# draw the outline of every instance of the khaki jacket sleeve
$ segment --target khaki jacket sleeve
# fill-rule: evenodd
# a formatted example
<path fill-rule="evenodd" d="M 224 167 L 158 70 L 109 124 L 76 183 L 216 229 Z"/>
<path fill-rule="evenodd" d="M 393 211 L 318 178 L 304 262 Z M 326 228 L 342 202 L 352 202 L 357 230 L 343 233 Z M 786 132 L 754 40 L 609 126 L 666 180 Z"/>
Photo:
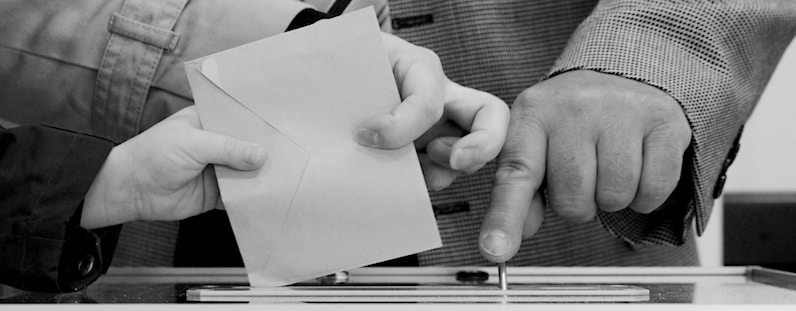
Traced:
<path fill-rule="evenodd" d="M 684 173 L 680 184 L 690 185 L 688 209 L 672 210 L 663 209 L 648 215 L 635 214 L 631 211 L 610 214 L 601 212 L 599 216 L 608 229 L 629 241 L 681 244 L 694 216 L 699 235 L 705 230 L 714 199 L 720 195 L 725 172 L 737 150 L 737 137 L 756 104 L 777 63 L 796 32 L 796 2 L 788 0 L 751 1 L 747 0 L 701 1 L 663 1 L 603 0 L 576 31 L 549 76 L 576 69 L 595 70 L 641 81 L 666 91 L 680 103 L 690 123 L 693 139 L 684 167 L 691 170 Z"/>
<path fill-rule="evenodd" d="M 246 0 L 224 1 L 202 0 L 110 0 L 106 1 L 84 0 L 62 1 L 34 0 L 1 0 L 0 7 L 3 17 L 0 22 L 0 79 L 3 83 L 0 87 L 0 118 L 4 124 L 45 124 L 105 137 L 120 142 L 144 130 L 182 107 L 192 104 L 189 87 L 181 64 L 186 61 L 283 32 L 299 11 L 308 8 L 308 4 L 292 0 Z"/>

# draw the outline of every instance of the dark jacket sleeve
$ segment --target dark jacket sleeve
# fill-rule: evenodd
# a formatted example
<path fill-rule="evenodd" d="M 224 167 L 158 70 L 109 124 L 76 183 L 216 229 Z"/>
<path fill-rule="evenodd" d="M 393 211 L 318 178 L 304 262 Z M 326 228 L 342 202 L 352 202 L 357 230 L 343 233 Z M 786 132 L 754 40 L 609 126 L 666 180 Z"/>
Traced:
<path fill-rule="evenodd" d="M 108 267 L 120 226 L 90 231 L 79 227 L 80 215 L 83 198 L 115 143 L 100 138 L 42 126 L 23 126 L 11 129 L 0 129 L 0 282 L 28 291 L 67 292 L 81 290 L 96 279 Z"/>

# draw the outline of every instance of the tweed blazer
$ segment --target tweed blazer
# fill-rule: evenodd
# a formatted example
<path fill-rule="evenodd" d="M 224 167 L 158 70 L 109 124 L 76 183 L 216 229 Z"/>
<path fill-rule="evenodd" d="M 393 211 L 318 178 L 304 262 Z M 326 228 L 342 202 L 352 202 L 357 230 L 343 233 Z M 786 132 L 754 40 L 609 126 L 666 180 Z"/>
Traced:
<path fill-rule="evenodd" d="M 697 265 L 692 227 L 695 222 L 697 234 L 705 230 L 714 198 L 720 194 L 724 172 L 731 161 L 736 140 L 781 55 L 796 31 L 796 3 L 788 0 L 661 1 L 651 0 L 550 0 L 544 1 L 510 0 L 461 1 L 445 0 L 392 0 L 388 9 L 377 9 L 398 36 L 439 53 L 446 73 L 456 82 L 493 93 L 509 103 L 525 88 L 562 72 L 579 69 L 595 70 L 638 80 L 666 91 L 682 105 L 693 131 L 693 143 L 687 154 L 680 185 L 662 210 L 645 216 L 631 212 L 599 213 L 597 220 L 584 224 L 570 224 L 548 211 L 540 233 L 523 243 L 520 253 L 509 263 L 519 265 Z M 0 2 L 4 16 L 0 21 L 0 77 L 5 83 L 0 86 L 0 122 L 7 124 L 44 123 L 123 141 L 191 102 L 191 96 L 180 64 L 184 61 L 281 32 L 294 15 L 309 4 L 295 1 L 246 1 L 224 2 L 175 0 L 165 1 L 8 1 Z M 458 180 L 451 188 L 431 194 L 445 247 L 418 255 L 421 265 L 488 265 L 478 252 L 478 230 L 489 200 L 494 162 L 477 173 Z M 171 265 L 176 223 L 136 223 L 123 226 L 114 265 Z M 129 25 L 145 30 L 140 37 Z"/>

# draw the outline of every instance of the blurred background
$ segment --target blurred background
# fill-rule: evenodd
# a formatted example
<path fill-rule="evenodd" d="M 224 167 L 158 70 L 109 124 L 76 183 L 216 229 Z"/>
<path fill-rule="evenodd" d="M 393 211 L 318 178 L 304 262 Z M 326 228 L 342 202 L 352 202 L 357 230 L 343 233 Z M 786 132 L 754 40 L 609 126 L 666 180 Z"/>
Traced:
<path fill-rule="evenodd" d="M 758 265 L 796 272 L 796 44 L 792 43 L 784 55 L 744 130 L 740 151 L 734 163 L 728 171 L 724 194 L 716 203 L 705 234 L 698 239 L 701 260 L 703 266 L 742 265 Z"/>

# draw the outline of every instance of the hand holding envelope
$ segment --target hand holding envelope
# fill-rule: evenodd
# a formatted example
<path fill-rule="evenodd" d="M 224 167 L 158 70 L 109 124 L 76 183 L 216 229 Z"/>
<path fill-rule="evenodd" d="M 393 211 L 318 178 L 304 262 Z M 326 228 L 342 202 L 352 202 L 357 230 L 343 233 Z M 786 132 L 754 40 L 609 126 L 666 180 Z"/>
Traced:
<path fill-rule="evenodd" d="M 372 120 L 385 120 L 384 115 L 401 116 L 400 111 L 417 109 L 407 97 L 399 107 L 400 97 L 391 73 L 400 68 L 386 53 L 372 12 L 365 10 L 185 63 L 186 69 L 204 129 L 260 144 L 265 147 L 268 161 L 260 170 L 247 173 L 216 166 L 220 189 L 252 286 L 282 285 L 439 247 L 441 243 L 414 149 L 408 143 L 418 135 L 390 135 L 384 130 L 393 127 L 413 124 L 412 117 L 373 125 Z M 376 145 L 387 149 L 368 148 L 354 141 L 354 134 L 362 123 L 380 138 Z M 474 129 L 481 121 L 472 117 L 461 124 Z M 438 120 L 424 117 L 426 130 Z M 448 100 L 448 95 L 440 92 L 439 100 Z M 402 146 L 379 143 L 395 143 L 407 140 Z M 400 81 L 406 93 L 407 81 Z M 457 84 L 441 84 L 447 89 Z M 497 136 L 505 137 L 505 127 Z"/>
<path fill-rule="evenodd" d="M 398 81 L 403 102 L 391 112 L 382 114 L 369 119 L 357 130 L 357 141 L 364 145 L 381 148 L 395 148 L 414 142 L 417 149 L 426 151 L 419 154 L 427 186 L 431 190 L 440 190 L 448 186 L 461 174 L 474 172 L 496 157 L 502 148 L 506 135 L 509 113 L 506 103 L 489 93 L 462 86 L 450 80 L 444 75 L 439 57 L 432 51 L 409 43 L 390 34 L 382 33 L 382 38 L 393 66 L 393 71 Z"/>

